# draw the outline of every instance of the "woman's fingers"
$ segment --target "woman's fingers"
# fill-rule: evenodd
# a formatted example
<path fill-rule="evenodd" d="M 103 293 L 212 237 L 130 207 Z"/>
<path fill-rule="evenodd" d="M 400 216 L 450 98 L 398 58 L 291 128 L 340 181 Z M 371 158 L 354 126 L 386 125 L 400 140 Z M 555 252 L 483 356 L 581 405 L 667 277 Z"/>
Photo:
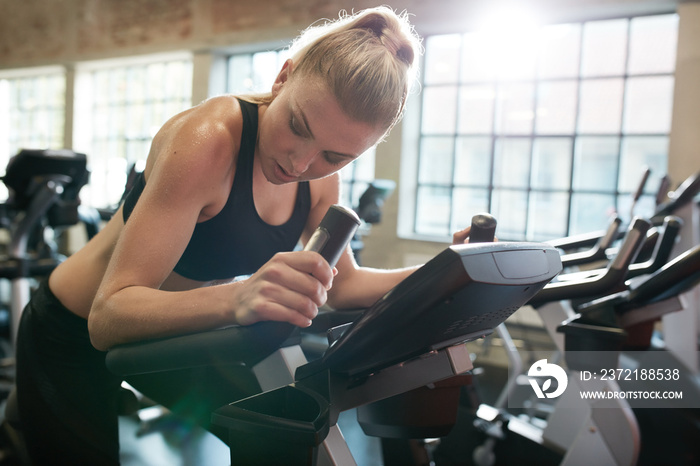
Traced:
<path fill-rule="evenodd" d="M 471 226 L 469 226 L 464 229 L 456 232 L 453 235 L 453 239 L 452 244 L 454 245 L 467 243 L 468 238 L 471 231 Z"/>
<path fill-rule="evenodd" d="M 332 269 L 318 253 L 306 251 L 277 254 L 247 281 L 246 286 L 248 292 L 243 300 L 241 308 L 237 310 L 239 322 L 245 325 L 263 320 L 286 321 L 305 328 L 318 313 L 318 307 L 323 305 L 327 299 L 327 290 L 331 287 L 334 274 Z"/>

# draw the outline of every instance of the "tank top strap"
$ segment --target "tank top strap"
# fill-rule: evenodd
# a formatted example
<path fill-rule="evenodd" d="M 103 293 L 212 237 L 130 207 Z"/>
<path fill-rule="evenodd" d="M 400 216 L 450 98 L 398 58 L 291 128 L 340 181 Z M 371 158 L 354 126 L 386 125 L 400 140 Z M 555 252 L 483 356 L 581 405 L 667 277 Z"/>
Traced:
<path fill-rule="evenodd" d="M 240 105 L 242 116 L 243 126 L 241 144 L 238 157 L 236 175 L 240 171 L 251 174 L 250 182 L 252 185 L 252 173 L 253 161 L 257 139 L 258 117 L 258 106 L 239 98 L 238 101 Z"/>

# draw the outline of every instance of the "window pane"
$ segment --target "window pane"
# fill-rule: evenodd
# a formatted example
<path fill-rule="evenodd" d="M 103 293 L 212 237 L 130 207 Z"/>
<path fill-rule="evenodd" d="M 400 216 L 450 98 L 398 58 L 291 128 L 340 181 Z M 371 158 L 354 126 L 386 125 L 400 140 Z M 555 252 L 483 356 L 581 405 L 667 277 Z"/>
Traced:
<path fill-rule="evenodd" d="M 492 139 L 489 137 L 462 137 L 457 139 L 455 164 L 454 183 L 456 184 L 487 187 L 490 183 L 491 154 L 492 150 Z"/>
<path fill-rule="evenodd" d="M 628 78 L 625 99 L 624 126 L 624 133 L 670 133 L 674 81 L 673 77 L 669 76 L 656 77 Z"/>
<path fill-rule="evenodd" d="M 506 34 L 500 32 L 495 35 L 492 34 L 488 42 L 482 45 L 488 50 L 490 49 L 493 54 L 498 57 L 497 67 L 498 79 L 502 81 L 516 81 L 533 79 L 535 75 L 535 70 L 537 51 L 537 35 L 535 31 L 529 30 L 522 30 Z"/>
<path fill-rule="evenodd" d="M 506 139 L 498 139 L 496 142 L 494 158 L 494 187 L 510 187 L 527 188 L 530 169 L 531 140 L 524 138 L 508 138 Z"/>
<path fill-rule="evenodd" d="M 600 79 L 583 81 L 581 85 L 578 129 L 579 133 L 598 134 L 614 134 L 620 132 L 620 128 L 622 108 L 623 79 Z"/>
<path fill-rule="evenodd" d="M 183 61 L 177 61 L 175 62 L 170 62 L 166 65 L 167 69 L 169 86 L 166 95 L 167 97 L 176 96 L 180 97 L 180 100 L 186 100 L 182 97 L 191 95 L 191 67 L 190 63 Z"/>
<path fill-rule="evenodd" d="M 234 94 L 242 94 L 254 92 L 253 88 L 252 69 L 252 56 L 249 54 L 241 54 L 230 57 L 228 65 L 228 91 Z"/>
<path fill-rule="evenodd" d="M 626 60 L 628 19 L 599 21 L 585 23 L 583 34 L 581 75 L 585 77 L 612 76 L 624 74 Z"/>
<path fill-rule="evenodd" d="M 618 207 L 630 210 L 629 192 L 636 187 L 643 165 L 653 166 L 645 197 L 637 203 L 635 211 L 650 208 L 665 169 L 673 99 L 675 50 L 677 39 L 677 15 L 658 16 L 545 26 L 536 31 L 484 31 L 461 35 L 461 48 L 455 35 L 444 38 L 444 49 L 431 62 L 429 45 L 426 54 L 426 81 L 421 131 L 421 162 L 418 179 L 422 183 L 464 191 L 465 195 L 452 198 L 450 216 L 453 229 L 469 219 L 470 198 L 476 196 L 476 205 L 487 204 L 499 219 L 499 236 L 517 239 L 546 239 L 606 227 L 609 215 Z M 451 160 L 454 156 L 452 178 L 448 180 Z"/>
<path fill-rule="evenodd" d="M 165 64 L 163 63 L 150 64 L 147 69 L 148 77 L 148 87 L 147 94 L 151 100 L 161 100 L 166 96 L 164 85 L 166 75 L 165 70 Z M 126 79 L 120 75 L 125 71 L 119 70 L 115 70 L 121 87 L 125 88 L 127 87 L 121 83 Z M 127 99 L 121 95 L 117 101 L 123 101 Z"/>
<path fill-rule="evenodd" d="M 288 50 L 279 51 L 273 50 L 253 53 L 237 54 L 229 57 L 228 64 L 228 77 L 227 88 L 228 92 L 235 94 L 244 94 L 269 92 L 276 77 L 289 53 Z"/>
<path fill-rule="evenodd" d="M 570 185 L 572 150 L 572 140 L 569 138 L 536 138 L 534 142 L 532 160 L 531 186 L 536 189 L 559 189 L 568 190 Z"/>
<path fill-rule="evenodd" d="M 617 156 L 619 149 L 619 137 L 580 137 L 576 143 L 574 161 L 574 190 L 598 190 L 614 192 L 616 187 L 617 171 Z"/>
<path fill-rule="evenodd" d="M 419 172 L 419 183 L 424 184 L 442 184 L 449 185 L 452 178 L 452 159 L 454 140 L 448 137 L 426 137 L 421 141 Z"/>
<path fill-rule="evenodd" d="M 631 195 L 623 195 L 618 198 L 618 214 L 623 223 L 629 223 L 634 216 L 641 216 L 644 218 L 648 218 L 653 215 L 656 209 L 656 195 L 644 195 L 634 204 L 634 211 L 631 211 L 632 207 L 632 199 Z"/>
<path fill-rule="evenodd" d="M 144 139 L 140 140 L 136 140 L 126 141 L 126 148 L 120 150 L 125 152 L 126 156 L 126 160 L 134 162 L 131 163 L 140 163 L 145 162 L 144 154 L 148 154 L 150 146 L 150 139 Z M 118 144 L 121 141 L 117 141 Z"/>
<path fill-rule="evenodd" d="M 633 18 L 630 27 L 630 46 L 628 64 L 628 74 L 654 73 L 670 73 L 674 71 L 675 67 L 678 19 L 677 15 L 668 15 Z"/>
<path fill-rule="evenodd" d="M 341 191 L 340 196 L 339 203 L 344 206 L 352 208 L 353 207 L 352 196 L 352 185 L 347 184 L 343 182 Z"/>
<path fill-rule="evenodd" d="M 488 189 L 483 189 L 455 188 L 453 195 L 452 216 L 452 222 L 450 232 L 457 231 L 467 227 L 471 224 L 471 218 L 476 214 L 488 211 Z"/>
<path fill-rule="evenodd" d="M 375 164 L 375 149 L 371 148 L 354 161 L 341 169 L 339 173 L 342 183 L 341 198 L 340 203 L 345 206 L 352 208 L 358 204 L 360 196 L 364 193 L 369 183 L 374 180 Z"/>
<path fill-rule="evenodd" d="M 530 84 L 509 84 L 500 87 L 498 93 L 498 106 L 496 120 L 496 134 L 530 134 L 532 131 L 534 115 L 533 109 L 534 91 L 534 85 Z"/>
<path fill-rule="evenodd" d="M 354 175 L 354 170 L 355 166 L 354 162 L 350 164 L 349 164 L 341 169 L 339 173 L 342 182 L 344 183 L 352 180 Z"/>
<path fill-rule="evenodd" d="M 64 147 L 64 120 L 65 76 L 61 71 L 44 75 L 0 79 L 0 173 L 3 173 L 10 157 L 23 148 L 43 149 L 47 148 L 59 149 Z M 6 188 L 0 183 L 0 199 L 6 198 L 7 194 Z"/>
<path fill-rule="evenodd" d="M 537 95 L 538 101 L 536 113 L 536 127 L 535 132 L 538 134 L 573 134 L 575 129 L 577 102 L 577 97 L 578 83 L 575 81 L 555 81 L 553 82 L 546 82 L 539 84 Z"/>
<path fill-rule="evenodd" d="M 77 149 L 90 155 L 91 181 L 82 197 L 86 204 L 98 207 L 114 206 L 122 197 L 127 171 L 131 165 L 142 162 L 146 159 L 152 139 L 157 131 L 168 119 L 191 105 L 191 62 L 187 60 L 164 61 L 141 65 L 121 66 L 80 73 L 78 79 L 81 84 L 76 89 L 76 123 L 77 132 L 73 140 Z"/>
<path fill-rule="evenodd" d="M 130 97 L 131 102 L 137 104 L 145 102 L 147 98 L 147 90 L 143 84 L 147 79 L 145 67 L 131 67 L 126 70 L 126 92 Z"/>
<path fill-rule="evenodd" d="M 462 56 L 462 63 L 461 76 L 462 82 L 479 82 L 496 80 L 496 67 L 499 57 L 495 54 L 491 48 L 483 46 L 490 41 L 488 35 L 484 32 L 474 32 L 463 35 Z"/>
<path fill-rule="evenodd" d="M 417 195 L 416 232 L 421 234 L 445 236 L 450 234 L 449 228 L 450 208 L 450 190 L 447 188 L 423 187 L 419 187 Z"/>
<path fill-rule="evenodd" d="M 340 201 L 341 205 L 348 206 L 352 207 L 353 185 L 353 180 L 354 174 L 356 167 L 357 160 L 349 164 L 344 167 L 340 170 L 339 174 L 341 181 L 341 197 Z"/>
<path fill-rule="evenodd" d="M 491 210 L 494 216 L 498 219 L 497 236 L 502 239 L 506 240 L 514 238 L 523 238 L 525 234 L 527 211 L 527 191 L 503 190 L 497 189 L 493 191 L 492 206 Z"/>
<path fill-rule="evenodd" d="M 538 77 L 543 78 L 556 78 L 577 77 L 579 69 L 579 57 L 581 34 L 581 24 L 563 24 L 544 27 L 541 32 L 540 39 L 540 54 L 538 58 Z"/>
<path fill-rule="evenodd" d="M 134 103 L 134 105 L 128 108 L 125 113 L 128 115 L 125 130 L 125 135 L 127 139 L 134 140 L 148 133 L 148 129 L 146 121 L 146 103 Z M 98 118 L 107 118 L 106 110 L 98 110 Z M 100 125 L 96 123 L 95 131 L 95 135 L 100 134 Z"/>
<path fill-rule="evenodd" d="M 440 87 L 427 87 L 423 89 L 422 130 L 423 134 L 451 134 L 455 133 L 456 125 L 456 116 L 457 86 L 442 86 Z"/>
<path fill-rule="evenodd" d="M 667 173 L 668 136 L 662 137 L 625 137 L 622 141 L 620 168 L 619 191 L 629 193 L 637 189 L 643 172 L 642 167 L 648 167 L 651 171 L 651 175 L 645 186 L 645 192 L 656 195 L 662 177 Z"/>
<path fill-rule="evenodd" d="M 609 224 L 611 216 L 616 212 L 614 195 L 596 194 L 574 193 L 572 198 L 571 219 L 569 235 L 575 235 L 598 230 L 603 230 L 607 228 Z"/>
<path fill-rule="evenodd" d="M 425 63 L 424 71 L 425 75 L 424 79 L 426 84 L 458 83 L 460 44 L 461 40 L 458 34 L 447 35 L 431 36 L 426 40 Z"/>
<path fill-rule="evenodd" d="M 277 75 L 280 70 L 278 66 L 278 54 L 275 50 L 274 51 L 266 52 L 255 53 L 253 56 L 253 88 L 257 92 L 266 92 L 270 91 L 273 83 Z"/>
<path fill-rule="evenodd" d="M 501 31 L 495 33 L 488 31 L 481 31 L 463 35 L 462 66 L 462 82 L 473 82 L 488 81 L 496 79 L 505 81 L 533 79 L 535 73 L 535 66 L 537 51 L 537 38 L 535 34 L 528 31 L 505 34 Z"/>
<path fill-rule="evenodd" d="M 537 241 L 549 240 L 566 236 L 568 219 L 569 205 L 568 203 L 569 197 L 568 193 L 546 192 L 531 192 L 530 197 L 527 239 Z"/>
<path fill-rule="evenodd" d="M 353 165 L 355 166 L 353 176 L 354 180 L 371 181 L 374 179 L 375 167 L 375 161 L 376 151 L 374 147 L 365 152 L 358 158 L 350 164 L 342 168 L 341 172 Z"/>
<path fill-rule="evenodd" d="M 495 87 L 491 85 L 483 86 L 464 86 L 460 88 L 459 127 L 459 133 L 464 134 L 490 134 L 493 130 Z"/>

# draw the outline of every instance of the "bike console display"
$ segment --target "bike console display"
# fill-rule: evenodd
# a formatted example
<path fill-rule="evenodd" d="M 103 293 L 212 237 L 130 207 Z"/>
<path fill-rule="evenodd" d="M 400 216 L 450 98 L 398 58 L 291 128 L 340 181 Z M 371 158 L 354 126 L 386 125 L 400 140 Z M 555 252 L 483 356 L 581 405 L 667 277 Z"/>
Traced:
<path fill-rule="evenodd" d="M 486 335 L 524 304 L 561 271 L 561 260 L 555 248 L 536 243 L 479 243 L 451 246 L 416 271 L 372 306 L 334 342 L 318 363 L 335 371 L 353 374 L 376 370 L 422 354 Z"/>

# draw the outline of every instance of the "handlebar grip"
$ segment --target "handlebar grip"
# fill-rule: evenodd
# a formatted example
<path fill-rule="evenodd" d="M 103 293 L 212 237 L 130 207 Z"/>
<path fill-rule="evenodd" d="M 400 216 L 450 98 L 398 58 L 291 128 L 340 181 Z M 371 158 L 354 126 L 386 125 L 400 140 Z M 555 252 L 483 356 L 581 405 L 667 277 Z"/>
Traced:
<path fill-rule="evenodd" d="M 355 212 L 339 205 L 332 205 L 327 212 L 319 225 L 306 245 L 305 250 L 318 252 L 324 257 L 331 267 L 335 266 L 345 248 L 355 233 L 360 224 L 360 220 Z"/>
<path fill-rule="evenodd" d="M 493 242 L 495 237 L 495 231 L 497 224 L 497 220 L 491 215 L 487 213 L 481 213 L 473 216 L 469 238 L 469 243 L 489 242 Z"/>
<path fill-rule="evenodd" d="M 633 199 L 635 201 L 639 200 L 642 194 L 643 194 L 644 188 L 646 184 L 651 173 L 650 167 L 645 166 L 643 172 L 643 173 L 636 190 L 634 194 Z"/>
<path fill-rule="evenodd" d="M 661 204 L 665 199 L 668 194 L 670 186 L 670 178 L 668 175 L 664 175 L 661 179 L 657 190 L 655 202 L 657 206 Z"/>
<path fill-rule="evenodd" d="M 637 217 L 633 219 L 623 240 L 617 253 L 610 263 L 608 268 L 626 271 L 637 255 L 640 249 L 647 232 L 652 224 L 648 221 Z"/>

